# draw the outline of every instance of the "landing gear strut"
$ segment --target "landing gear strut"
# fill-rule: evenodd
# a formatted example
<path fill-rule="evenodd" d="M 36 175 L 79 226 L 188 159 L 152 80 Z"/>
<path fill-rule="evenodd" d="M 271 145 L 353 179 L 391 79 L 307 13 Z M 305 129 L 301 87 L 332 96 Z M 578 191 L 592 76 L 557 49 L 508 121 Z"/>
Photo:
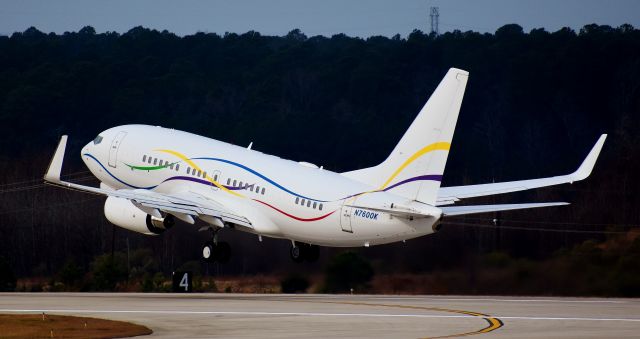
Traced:
<path fill-rule="evenodd" d="M 206 262 L 213 263 L 213 262 L 226 263 L 229 261 L 231 254 L 231 250 L 230 245 L 226 242 L 217 242 L 217 230 L 212 230 L 212 240 L 205 242 L 202 248 L 202 257 Z"/>
<path fill-rule="evenodd" d="M 314 262 L 318 260 L 319 256 L 319 246 L 309 244 L 292 242 L 292 246 L 290 248 L 290 255 L 293 261 L 297 263 L 300 263 L 306 260 L 308 262 Z"/>

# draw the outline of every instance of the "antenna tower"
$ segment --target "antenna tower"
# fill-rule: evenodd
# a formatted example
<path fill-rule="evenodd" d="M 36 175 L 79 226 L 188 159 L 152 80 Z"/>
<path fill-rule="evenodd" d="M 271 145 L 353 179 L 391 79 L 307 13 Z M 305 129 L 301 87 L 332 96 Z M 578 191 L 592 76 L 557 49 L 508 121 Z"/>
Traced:
<path fill-rule="evenodd" d="M 431 33 L 436 33 L 434 34 L 439 35 L 439 7 L 430 7 L 430 15 Z"/>

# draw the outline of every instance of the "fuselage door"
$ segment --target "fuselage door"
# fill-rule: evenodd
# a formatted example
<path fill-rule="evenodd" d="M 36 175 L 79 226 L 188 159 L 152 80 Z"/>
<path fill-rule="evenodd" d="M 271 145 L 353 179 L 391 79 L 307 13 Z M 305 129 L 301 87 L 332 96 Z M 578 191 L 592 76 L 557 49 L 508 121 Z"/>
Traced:
<path fill-rule="evenodd" d="M 124 131 L 120 131 L 115 137 L 112 142 L 109 152 L 109 158 L 108 165 L 111 167 L 116 168 L 117 164 L 117 156 L 118 150 L 123 139 L 126 135 L 128 133 Z"/>
<path fill-rule="evenodd" d="M 345 205 L 343 203 L 341 210 L 341 216 L 340 221 L 342 230 L 345 232 L 353 233 L 353 231 L 351 225 L 351 220 L 352 212 L 353 208 Z"/>

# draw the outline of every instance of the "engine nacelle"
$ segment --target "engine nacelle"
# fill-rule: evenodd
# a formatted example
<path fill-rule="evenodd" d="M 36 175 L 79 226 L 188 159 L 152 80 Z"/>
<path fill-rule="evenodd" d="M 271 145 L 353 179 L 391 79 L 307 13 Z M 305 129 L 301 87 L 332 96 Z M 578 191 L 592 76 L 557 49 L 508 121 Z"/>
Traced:
<path fill-rule="evenodd" d="M 156 218 L 144 212 L 138 208 L 128 199 L 120 198 L 109 196 L 106 201 L 104 207 L 104 212 L 106 217 L 112 224 L 132 231 L 148 235 L 156 235 L 160 234 L 174 225 L 174 218 L 170 214 L 163 218 Z"/>

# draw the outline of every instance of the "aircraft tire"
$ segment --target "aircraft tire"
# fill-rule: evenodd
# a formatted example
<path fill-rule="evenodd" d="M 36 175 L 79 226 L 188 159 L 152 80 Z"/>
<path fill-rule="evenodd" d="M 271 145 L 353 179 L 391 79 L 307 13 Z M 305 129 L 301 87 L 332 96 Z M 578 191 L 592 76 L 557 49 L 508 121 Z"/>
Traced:
<path fill-rule="evenodd" d="M 304 247 L 300 246 L 295 245 L 297 246 L 291 246 L 290 249 L 290 255 L 293 261 L 297 263 L 300 263 L 304 261 L 304 255 L 303 248 Z"/>
<path fill-rule="evenodd" d="M 213 242 L 214 241 L 208 241 L 203 244 L 201 255 L 203 260 L 207 262 L 212 263 L 216 261 L 218 252 L 216 247 Z"/>

